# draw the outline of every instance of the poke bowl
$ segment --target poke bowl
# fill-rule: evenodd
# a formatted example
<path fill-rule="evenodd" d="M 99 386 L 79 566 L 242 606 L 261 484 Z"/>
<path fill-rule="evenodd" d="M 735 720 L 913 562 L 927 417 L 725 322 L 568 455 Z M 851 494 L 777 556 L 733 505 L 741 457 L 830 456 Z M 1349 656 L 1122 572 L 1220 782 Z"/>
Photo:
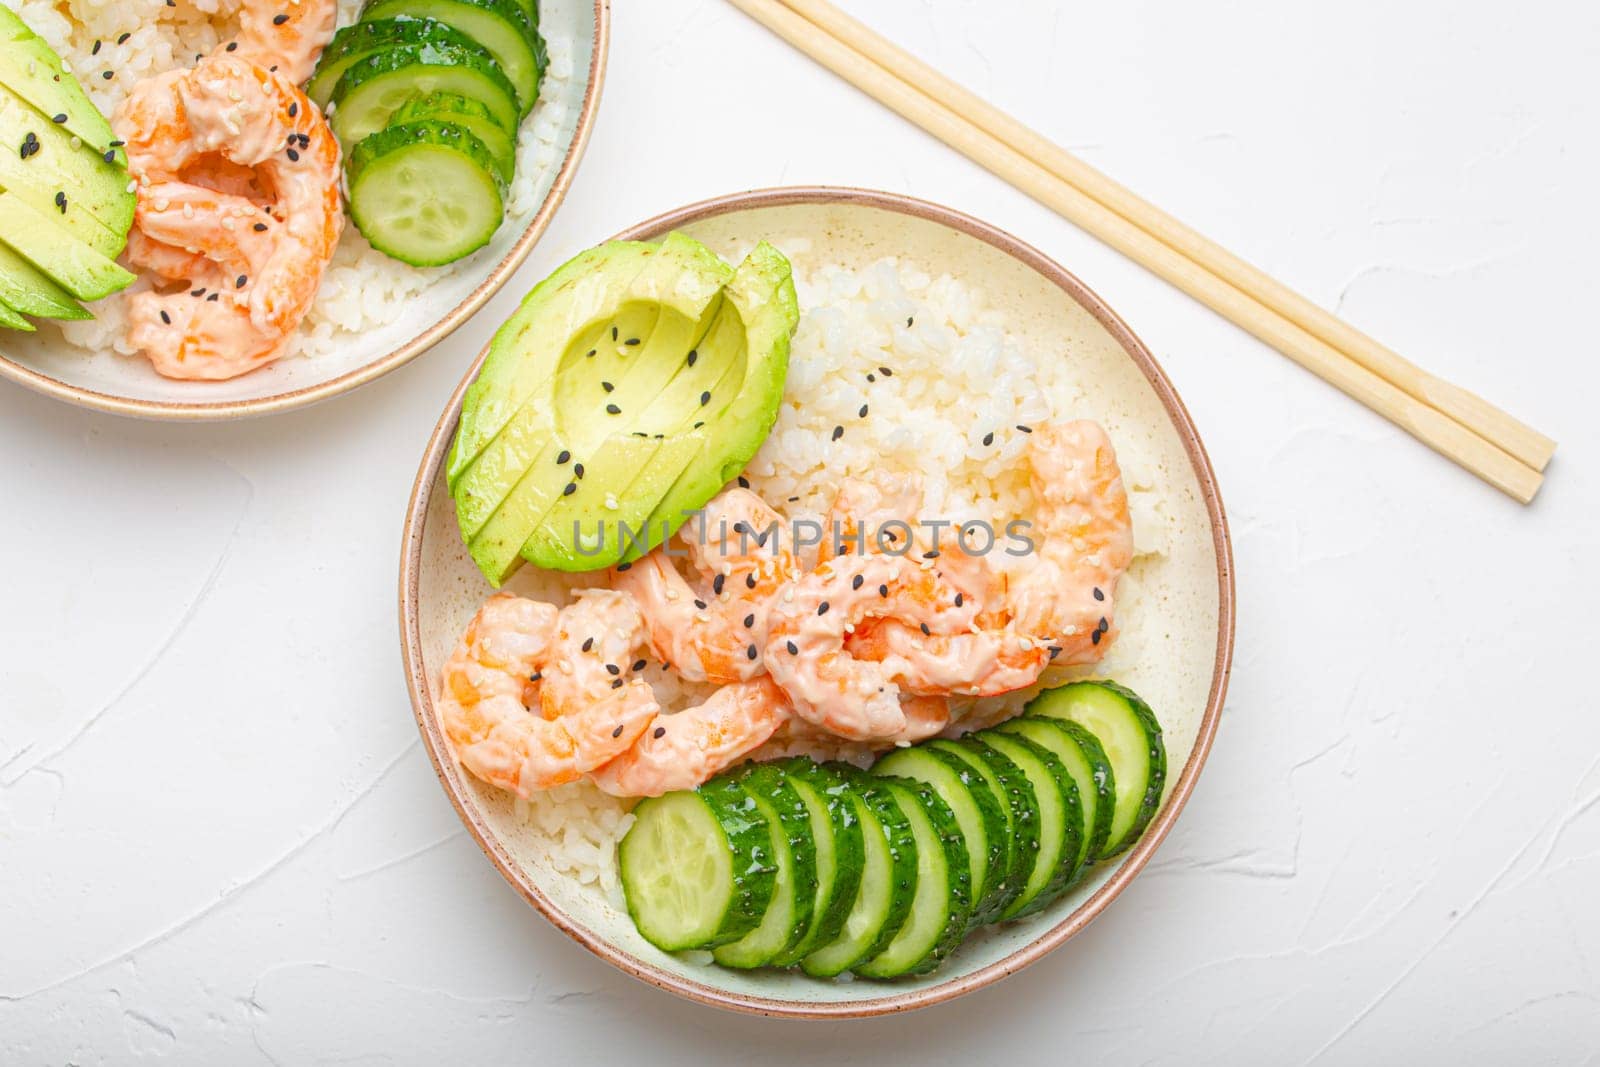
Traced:
<path fill-rule="evenodd" d="M 21 302 L 26 317 L 0 305 L 0 377 L 73 404 L 125 415 L 170 420 L 220 420 L 289 410 L 357 388 L 423 353 L 471 317 L 513 275 L 547 227 L 577 171 L 599 106 L 609 38 L 608 0 L 306 0 L 281 11 L 262 0 L 135 0 L 126 4 L 24 0 L 0 12 L 0 104 L 28 128 L 28 151 L 4 166 L 6 195 L 26 194 L 12 212 L 49 231 L 41 244 L 11 221 L 0 227 L 0 304 Z M 88 238 L 99 277 L 77 289 L 78 278 L 59 270 L 76 238 Z M 58 101 L 27 78 L 58 63 Z M 470 231 L 468 241 L 440 246 L 449 231 Z M 431 226 L 434 248 L 415 239 Z"/>
<path fill-rule="evenodd" d="M 938 550 L 919 552 L 903 570 L 865 553 L 800 549 L 759 623 L 735 595 L 730 626 L 760 635 L 735 641 L 727 668 L 742 680 L 717 688 L 715 657 L 690 639 L 741 583 L 757 591 L 759 572 L 709 568 L 701 574 L 661 559 L 681 540 L 695 554 L 687 524 L 644 545 L 614 547 L 610 569 L 523 546 L 497 555 L 468 521 L 474 426 L 492 406 L 506 360 L 493 341 L 450 399 L 424 453 L 404 524 L 400 580 L 401 647 L 416 720 L 444 790 L 491 863 L 531 905 L 585 948 L 639 979 L 698 1002 L 745 1012 L 803 1018 L 862 1018 L 935 1005 L 1017 972 L 1083 930 L 1146 865 L 1192 792 L 1218 727 L 1235 634 L 1231 547 L 1216 482 L 1196 429 L 1168 380 L 1135 334 L 1076 277 L 1015 237 L 954 210 L 889 193 L 811 186 L 740 193 L 691 205 L 640 224 L 597 249 L 691 250 L 739 265 L 725 299 L 754 260 L 781 261 L 796 325 L 767 415 L 741 453 L 742 421 L 702 445 L 738 453 L 696 498 L 706 515 L 737 497 L 797 530 L 803 516 L 827 516 L 854 487 L 911 486 L 909 509 L 956 517 L 1034 515 L 1046 543 L 1045 501 L 1062 471 L 1106 472 L 1071 503 L 1104 492 L 1125 541 L 1100 541 L 1081 511 L 1057 571 L 1046 556 L 1005 564 L 1009 590 L 1045 574 L 1047 587 L 1091 567 L 1080 611 L 1099 621 L 1015 644 L 1035 666 L 1017 681 L 939 687 L 890 654 L 870 676 L 879 682 L 836 705 L 800 669 L 860 668 L 875 603 L 947 567 Z M 522 723 L 532 689 L 544 685 L 544 717 L 564 729 L 551 704 L 556 675 L 572 675 L 581 633 L 567 617 L 631 594 L 647 609 L 639 650 L 608 654 L 589 636 L 580 652 L 608 659 L 591 704 L 611 708 L 596 738 L 623 751 L 569 768 L 579 730 L 508 760 L 501 728 L 543 739 L 551 722 Z M 625 310 L 555 344 L 600 411 L 626 421 L 627 372 L 590 369 L 645 358 Z M 624 513 L 672 450 L 672 433 L 630 432 L 655 450 L 626 467 L 628 492 L 603 491 L 599 451 L 587 470 L 559 440 L 531 470 L 551 480 L 553 508 L 591 492 Z M 861 859 L 834 841 L 812 855 L 801 806 L 785 814 L 781 798 L 807 800 L 817 843 L 828 836 L 808 755 L 863 817 L 868 847 L 843 904 L 823 898 Z M 909 814 L 918 853 L 891 930 L 867 900 L 875 862 L 899 862 L 885 791 Z M 764 708 L 681 742 L 686 725 L 741 686 L 766 686 L 781 719 L 734 745 L 726 736 Z M 552 622 L 550 660 L 519 660 L 489 628 L 493 608 L 541 609 Z M 1004 799 L 1017 768 L 1084 828 L 1045 859 L 1057 831 L 1028 832 L 1039 811 Z M 1086 778 L 1055 763 L 1057 724 L 1048 704 L 1101 736 Z M 535 290 L 500 335 L 519 339 L 582 256 Z M 901 733 L 863 733 L 862 707 L 898 706 L 882 694 L 889 676 L 900 682 Z M 936 642 L 956 592 L 925 615 L 902 615 L 910 643 Z M 734 797 L 766 827 L 748 855 L 720 797 Z M 685 882 L 707 811 L 717 854 L 706 861 L 705 883 Z M 711 388 L 693 387 L 682 429 L 720 418 Z M 950 642 L 956 671 L 977 671 L 979 622 Z M 1005 767 L 981 818 L 955 798 L 982 797 L 983 758 Z M 511 661 L 513 696 L 489 699 L 482 671 Z M 915 693 L 937 693 L 938 721 L 913 733 Z M 1088 442 L 1093 462 L 1055 461 L 1049 442 Z M 1127 711 L 1134 733 L 1084 710 L 1086 700 Z M 494 702 L 515 720 L 473 735 L 472 723 Z M 679 370 L 712 360 L 709 336 L 678 357 Z M 773 926 L 780 897 L 779 952 L 749 950 Z M 694 605 L 668 625 L 648 615 L 671 616 L 682 580 Z M 838 954 L 862 921 L 873 947 Z M 744 379 L 762 378 L 752 325 Z M 619 700 L 628 692 L 650 705 L 637 724 Z M 639 570 L 663 575 L 665 595 L 653 601 Z M 988 753 L 947 783 L 938 778 L 976 750 Z M 740 871 L 778 871 L 774 884 L 754 889 Z M 730 926 L 754 893 L 762 898 L 737 931 Z M 875 824 L 892 846 L 874 859 Z"/>

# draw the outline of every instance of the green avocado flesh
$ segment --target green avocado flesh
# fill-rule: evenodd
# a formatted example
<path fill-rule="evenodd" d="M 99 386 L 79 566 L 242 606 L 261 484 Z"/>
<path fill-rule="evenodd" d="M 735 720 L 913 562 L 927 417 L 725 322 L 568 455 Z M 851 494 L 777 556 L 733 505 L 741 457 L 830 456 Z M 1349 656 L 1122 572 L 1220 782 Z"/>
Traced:
<path fill-rule="evenodd" d="M 0 327 L 32 329 L 17 313 L 44 318 L 82 319 L 90 316 L 76 301 L 98 299 L 131 283 L 134 277 L 113 262 L 125 246 L 135 206 L 123 149 L 111 146 L 113 131 L 56 54 L 10 10 L 0 6 L 0 188 L 0 304 L 12 313 L 0 320 Z"/>
<path fill-rule="evenodd" d="M 600 570 L 662 541 L 745 465 L 772 427 L 786 376 L 789 340 L 799 318 L 788 262 L 763 243 L 735 270 L 691 238 L 672 233 L 659 245 L 616 241 L 582 253 L 541 283 L 497 334 L 477 379 L 470 385 L 446 470 L 463 538 L 480 570 L 497 587 L 525 560 L 544 568 L 571 571 Z"/>

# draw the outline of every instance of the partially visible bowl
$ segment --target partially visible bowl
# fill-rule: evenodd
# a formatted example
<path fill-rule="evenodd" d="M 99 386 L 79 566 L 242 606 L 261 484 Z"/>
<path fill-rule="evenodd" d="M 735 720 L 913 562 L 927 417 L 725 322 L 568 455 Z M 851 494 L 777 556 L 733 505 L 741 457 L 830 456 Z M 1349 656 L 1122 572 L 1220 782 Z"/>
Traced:
<path fill-rule="evenodd" d="M 587 949 L 636 977 L 695 1001 L 758 1014 L 822 1019 L 881 1015 L 940 1003 L 1013 974 L 1069 939 L 1100 914 L 1144 866 L 1171 828 L 1195 784 L 1215 733 L 1228 679 L 1234 635 L 1234 599 L 1230 541 L 1214 476 L 1195 428 L 1174 389 L 1145 346 L 1083 283 L 1039 252 L 1010 235 L 951 209 L 891 194 L 836 188 L 794 188 L 742 193 L 694 204 L 640 224 L 618 237 L 646 241 L 680 229 L 725 255 L 758 239 L 809 238 L 809 248 L 788 242 L 798 270 L 813 262 L 841 262 L 858 269 L 886 255 L 906 256 L 929 273 L 973 281 L 1025 346 L 1067 351 L 1091 370 L 1097 390 L 1081 411 L 1103 422 L 1117 446 L 1139 449 L 1167 480 L 1168 556 L 1140 595 L 1146 609 L 1162 611 L 1161 646 L 1116 677 L 1142 693 L 1162 716 L 1170 773 L 1163 806 L 1136 847 L 1100 867 L 1077 889 L 1029 919 L 976 934 L 933 974 L 889 984 L 825 982 L 789 972 L 742 972 L 693 963 L 657 950 L 640 938 L 627 915 L 546 864 L 509 795 L 478 782 L 456 765 L 436 716 L 432 699 L 442 663 L 489 589 L 461 545 L 443 468 L 473 366 L 448 403 L 430 439 L 407 511 L 401 560 L 400 615 L 403 656 L 416 719 L 442 784 L 467 827 L 496 868 L 535 908 Z"/>
<path fill-rule="evenodd" d="M 542 104 L 555 120 L 553 163 L 535 178 L 533 211 L 520 226 L 509 222 L 460 270 L 423 291 L 394 322 L 368 332 L 330 352 L 304 358 L 288 358 L 226 382 L 175 381 L 158 376 L 144 358 L 106 351 L 90 354 L 65 342 L 54 325 L 42 324 L 36 335 L 0 331 L 0 377 L 73 404 L 118 414 L 177 421 L 223 420 L 286 411 L 338 395 L 374 380 L 423 353 L 464 323 L 499 290 L 527 257 L 548 226 L 573 179 L 595 120 L 604 78 L 609 39 L 610 0 L 541 0 L 541 27 L 549 40 L 564 42 L 572 57 L 569 77 L 546 80 Z M 541 112 L 536 109 L 529 121 L 539 122 Z"/>

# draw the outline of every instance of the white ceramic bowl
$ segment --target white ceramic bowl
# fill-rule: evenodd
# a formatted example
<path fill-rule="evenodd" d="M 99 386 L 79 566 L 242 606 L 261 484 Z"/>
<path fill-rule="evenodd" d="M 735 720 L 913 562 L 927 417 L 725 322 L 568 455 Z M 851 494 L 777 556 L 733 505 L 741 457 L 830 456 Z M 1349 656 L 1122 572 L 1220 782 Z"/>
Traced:
<path fill-rule="evenodd" d="M 1231 548 L 1213 474 L 1194 427 L 1167 379 L 1133 333 L 1075 277 L 1016 238 L 954 211 L 905 197 L 847 189 L 810 188 L 744 193 L 696 204 L 642 224 L 619 236 L 640 241 L 680 229 L 724 254 L 764 237 L 794 247 L 789 238 L 808 237 L 809 249 L 791 255 L 798 269 L 827 261 L 862 267 L 885 255 L 904 256 L 935 276 L 946 273 L 979 287 L 1024 346 L 1080 361 L 1091 386 L 1078 414 L 1099 419 L 1120 449 L 1133 451 L 1166 482 L 1167 555 L 1141 574 L 1136 600 L 1119 599 L 1119 618 L 1135 611 L 1160 613 L 1160 623 L 1136 662 L 1117 667 L 1117 678 L 1146 696 L 1162 719 L 1170 764 L 1163 807 L 1135 848 L 1095 869 L 1087 882 L 1030 919 L 976 933 L 934 974 L 892 983 L 820 981 L 791 972 L 742 972 L 688 962 L 646 944 L 625 914 L 544 862 L 531 826 L 517 818 L 510 796 L 479 782 L 456 765 L 433 710 L 438 670 L 489 590 L 461 544 L 442 466 L 475 365 L 450 399 L 427 448 L 406 516 L 401 571 L 401 635 L 406 671 L 417 720 L 440 779 L 469 830 L 498 870 L 535 908 L 588 949 L 637 977 L 696 1001 L 761 1014 L 816 1018 L 879 1015 L 938 1003 L 1014 973 L 1074 935 L 1106 907 L 1147 862 L 1172 825 L 1196 781 L 1216 729 L 1229 671 L 1234 626 Z"/>
<path fill-rule="evenodd" d="M 504 225 L 465 268 L 427 289 L 395 322 L 368 332 L 329 353 L 307 358 L 288 358 L 227 382 L 172 381 L 157 375 L 143 357 L 104 352 L 91 354 L 65 343 L 56 327 L 43 322 L 35 335 L 0 330 L 0 376 L 74 404 L 120 414 L 167 420 L 221 420 L 289 410 L 343 393 L 375 379 L 423 353 L 471 317 L 519 267 L 547 227 L 574 176 L 598 109 L 608 48 L 610 0 L 541 0 L 541 27 L 548 39 L 564 41 L 572 54 L 572 73 L 545 97 L 560 119 L 556 133 L 556 163 L 536 178 L 536 209 L 522 226 Z"/>

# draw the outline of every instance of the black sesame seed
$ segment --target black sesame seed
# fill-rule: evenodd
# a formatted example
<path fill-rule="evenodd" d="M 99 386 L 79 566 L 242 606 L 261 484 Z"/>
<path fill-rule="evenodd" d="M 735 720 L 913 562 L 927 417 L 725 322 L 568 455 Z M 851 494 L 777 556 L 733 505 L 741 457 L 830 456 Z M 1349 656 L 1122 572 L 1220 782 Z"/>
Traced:
<path fill-rule="evenodd" d="M 836 425 L 832 432 L 831 437 L 832 441 L 837 441 L 843 436 L 844 428 L 840 425 Z"/>
<path fill-rule="evenodd" d="M 747 615 L 743 621 L 744 628 L 753 628 L 755 620 L 755 616 L 753 613 Z"/>
<path fill-rule="evenodd" d="M 858 417 L 864 418 L 867 416 L 869 408 L 867 404 L 863 404 L 858 411 Z"/>
<path fill-rule="evenodd" d="M 878 588 L 878 592 L 881 598 L 887 598 L 889 591 L 886 584 L 880 584 Z"/>
<path fill-rule="evenodd" d="M 633 566 L 632 562 L 622 562 L 615 567 L 618 572 L 625 572 Z"/>
<path fill-rule="evenodd" d="M 624 728 L 622 725 L 618 725 L 612 733 L 612 738 L 620 738 Z"/>
<path fill-rule="evenodd" d="M 290 118 L 296 117 L 298 113 L 298 102 L 291 102 L 287 110 L 287 113 Z"/>
<path fill-rule="evenodd" d="M 594 642 L 594 638 L 591 636 L 584 641 L 581 647 L 581 651 L 586 653 L 592 650 Z"/>
<path fill-rule="evenodd" d="M 590 358 L 595 356 L 597 351 L 596 349 L 590 349 L 586 354 L 586 358 Z"/>
<path fill-rule="evenodd" d="M 569 450 L 563 450 L 557 455 L 556 462 L 560 465 L 564 465 L 571 460 L 571 454 Z"/>
<path fill-rule="evenodd" d="M 116 155 L 115 150 L 108 149 L 103 156 L 104 161 L 111 164 L 114 164 L 116 160 Z"/>
<path fill-rule="evenodd" d="M 244 287 L 248 280 L 247 275 L 240 274 L 236 279 L 235 284 L 236 289 Z"/>
<path fill-rule="evenodd" d="M 693 425 L 692 429 L 697 429 L 701 428 L 706 424 L 702 421 L 696 421 Z"/>
<path fill-rule="evenodd" d="M 931 632 L 930 628 L 926 622 L 920 624 L 920 631 L 926 636 L 930 636 Z"/>
<path fill-rule="evenodd" d="M 657 727 L 653 732 L 653 737 L 658 739 L 664 736 L 666 732 L 665 727 Z"/>
<path fill-rule="evenodd" d="M 117 42 L 119 45 L 124 43 L 131 37 L 131 33 L 126 32 L 117 37 Z"/>
<path fill-rule="evenodd" d="M 610 683 L 612 689 L 617 689 L 623 687 L 624 681 L 620 678 L 616 678 Z"/>
<path fill-rule="evenodd" d="M 876 375 L 869 372 L 866 376 L 866 380 L 870 383 L 876 383 Z"/>
<path fill-rule="evenodd" d="M 700 610 L 705 610 L 708 606 L 706 602 L 697 598 L 694 601 L 696 608 Z"/>
<path fill-rule="evenodd" d="M 58 206 L 63 205 L 66 201 L 66 194 L 62 191 L 58 191 L 55 196 L 54 201 Z"/>
<path fill-rule="evenodd" d="M 909 329 L 913 325 L 914 321 L 914 317 L 908 317 L 906 321 L 906 325 Z"/>
<path fill-rule="evenodd" d="M 206 297 L 207 302 L 217 302 L 219 299 L 220 293 L 214 292 Z"/>
<path fill-rule="evenodd" d="M 824 601 L 819 604 L 816 614 L 820 616 L 826 614 L 830 606 L 827 601 Z"/>
<path fill-rule="evenodd" d="M 542 677 L 542 672 L 536 671 L 529 676 L 529 682 L 539 682 Z"/>
<path fill-rule="evenodd" d="M 265 232 L 268 228 L 267 224 L 258 222 L 252 227 L 255 232 Z"/>
<path fill-rule="evenodd" d="M 1049 658 L 1053 660 L 1055 658 L 1062 652 L 1062 648 L 1055 646 L 1050 646 L 1048 650 L 1049 654 Z"/>
<path fill-rule="evenodd" d="M 54 124 L 64 124 L 67 120 L 67 115 L 64 113 L 58 113 L 51 117 Z"/>
<path fill-rule="evenodd" d="M 753 643 L 747 647 L 747 658 L 752 661 L 758 658 L 758 651 L 755 645 Z"/>
<path fill-rule="evenodd" d="M 231 53 L 236 50 L 238 46 L 236 42 L 229 42 L 224 50 Z"/>
<path fill-rule="evenodd" d="M 617 327 L 614 325 L 611 329 L 611 338 L 614 342 L 618 339 L 619 332 Z"/>
<path fill-rule="evenodd" d="M 922 558 L 931 560 L 938 558 L 940 554 L 938 550 L 930 550 L 922 553 Z"/>
<path fill-rule="evenodd" d="M 1091 632 L 1091 643 L 1095 645 L 1099 644 L 1103 636 L 1102 631 L 1096 630 Z"/>
<path fill-rule="evenodd" d="M 102 43 L 98 38 L 93 43 L 91 50 L 91 55 L 97 55 L 101 49 Z"/>
<path fill-rule="evenodd" d="M 745 476 L 741 475 L 737 477 L 737 483 L 741 488 L 748 489 L 750 488 L 750 484 L 748 480 Z"/>
<path fill-rule="evenodd" d="M 712 585 L 714 594 L 718 596 L 722 594 L 725 583 L 726 575 L 719 574 L 714 577 Z"/>
<path fill-rule="evenodd" d="M 614 384 L 608 381 L 602 381 L 601 383 L 603 390 L 607 393 L 612 392 L 615 388 Z"/>
<path fill-rule="evenodd" d="M 631 664 L 631 670 L 636 672 L 644 669 L 647 665 L 647 661 L 643 659 L 638 659 Z"/>
<path fill-rule="evenodd" d="M 1031 427 L 1024 424 L 1017 424 L 1015 428 L 1019 431 L 1030 435 L 1033 431 Z"/>
<path fill-rule="evenodd" d="M 171 319 L 169 313 L 163 310 L 159 312 L 160 317 L 164 324 L 171 325 Z"/>
<path fill-rule="evenodd" d="M 697 350 L 692 349 L 687 353 L 686 362 L 689 367 L 695 366 L 698 356 Z"/>
<path fill-rule="evenodd" d="M 629 338 L 622 343 L 627 346 L 637 346 L 641 343 L 639 338 Z"/>
<path fill-rule="evenodd" d="M 994 440 L 994 435 L 992 431 L 983 438 L 982 442 L 985 447 L 993 445 Z"/>
<path fill-rule="evenodd" d="M 786 649 L 790 655 L 797 655 L 799 650 L 795 642 L 791 640 L 786 643 Z"/>
<path fill-rule="evenodd" d="M 297 150 L 293 148 L 287 150 L 287 157 L 293 162 L 298 162 L 299 158 L 299 154 Z"/>
<path fill-rule="evenodd" d="M 964 601 L 963 593 L 957 592 L 954 598 L 954 605 L 959 608 L 963 605 Z"/>
<path fill-rule="evenodd" d="M 576 492 L 577 486 L 575 482 L 570 482 L 563 488 L 563 496 L 571 495 Z"/>
<path fill-rule="evenodd" d="M 865 581 L 864 576 L 857 574 L 852 581 L 852 590 L 858 590 L 861 588 Z"/>
<path fill-rule="evenodd" d="M 700 397 L 700 404 L 703 406 L 709 403 L 712 395 L 710 391 L 703 391 Z"/>
<path fill-rule="evenodd" d="M 606 671 L 611 675 L 615 676 L 620 674 L 620 668 L 617 664 L 605 664 Z"/>
<path fill-rule="evenodd" d="M 606 409 L 609 414 L 616 415 L 621 413 L 621 410 L 619 406 L 614 403 L 606 405 Z"/>
<path fill-rule="evenodd" d="M 280 26 L 288 22 L 289 16 L 281 13 L 273 17 L 272 24 L 276 26 Z"/>
<path fill-rule="evenodd" d="M 197 298 L 203 296 L 206 291 L 204 287 L 202 287 L 191 292 L 189 295 Z"/>
<path fill-rule="evenodd" d="M 1105 593 L 1098 587 L 1093 588 L 1093 596 L 1096 601 L 1105 601 Z"/>
<path fill-rule="evenodd" d="M 101 75 L 104 80 L 109 80 L 113 79 L 115 75 L 112 70 L 105 70 Z"/>
<path fill-rule="evenodd" d="M 888 366 L 881 366 L 877 369 L 881 375 L 885 377 L 892 377 L 893 372 Z"/>

